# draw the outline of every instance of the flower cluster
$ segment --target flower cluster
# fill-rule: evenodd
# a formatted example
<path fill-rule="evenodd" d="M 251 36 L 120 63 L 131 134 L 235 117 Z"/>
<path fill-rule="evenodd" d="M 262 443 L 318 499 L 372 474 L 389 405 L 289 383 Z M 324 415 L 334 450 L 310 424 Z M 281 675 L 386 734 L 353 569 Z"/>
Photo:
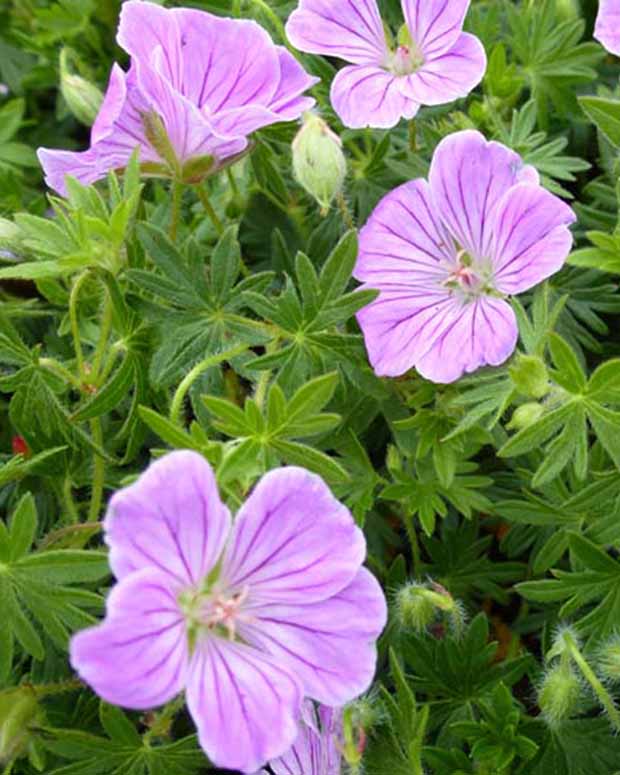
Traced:
<path fill-rule="evenodd" d="M 137 147 L 140 152 L 140 160 L 146 173 L 192 182 L 217 171 L 247 150 L 249 135 L 259 128 L 275 123 L 299 118 L 315 102 L 302 94 L 318 80 L 310 77 L 284 47 L 274 45 L 264 29 L 252 21 L 221 18 L 205 12 L 182 8 L 169 10 L 141 0 L 130 0 L 122 6 L 117 42 L 132 57 L 129 73 L 114 65 L 104 100 L 92 129 L 90 149 L 81 153 L 40 149 L 39 156 L 49 186 L 63 194 L 67 174 L 87 184 L 104 177 L 110 170 L 123 169 Z"/>
<path fill-rule="evenodd" d="M 220 499 L 211 468 L 199 454 L 180 450 L 157 461 L 132 485 L 113 496 L 105 522 L 105 537 L 110 550 L 110 563 L 118 582 L 108 597 L 106 621 L 73 637 L 70 661 L 77 672 L 103 699 L 126 708 L 145 709 L 164 704 L 184 689 L 204 749 L 216 765 L 249 773 L 286 753 L 296 739 L 304 696 L 334 708 L 341 706 L 368 689 L 375 671 L 375 642 L 386 622 L 385 600 L 379 584 L 363 566 L 366 540 L 347 509 L 339 503 L 319 477 L 294 466 L 270 472 L 258 483 L 231 525 L 231 515 Z"/>

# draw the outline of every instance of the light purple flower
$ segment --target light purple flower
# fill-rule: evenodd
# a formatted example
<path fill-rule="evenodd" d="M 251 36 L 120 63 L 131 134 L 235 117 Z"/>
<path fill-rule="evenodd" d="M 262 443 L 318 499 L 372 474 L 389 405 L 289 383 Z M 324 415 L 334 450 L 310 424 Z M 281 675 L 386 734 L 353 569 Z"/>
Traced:
<path fill-rule="evenodd" d="M 600 0 L 599 5 L 599 10 L 596 21 L 594 33 L 594 37 L 611 53 L 620 57 L 620 0 Z"/>
<path fill-rule="evenodd" d="M 482 80 L 486 67 L 486 57 L 483 46 L 477 38 L 461 30 L 471 0 L 401 0 L 406 25 L 398 34 L 399 43 L 392 49 L 388 44 L 376 0 L 300 0 L 299 7 L 290 17 L 286 27 L 287 35 L 294 46 L 303 51 L 337 57 L 352 64 L 338 73 L 332 84 L 331 97 L 332 105 L 344 124 L 350 128 L 373 127 L 391 128 L 402 118 L 412 119 L 421 105 L 439 105 L 465 96 Z"/>
<path fill-rule="evenodd" d="M 111 566 L 118 580 L 108 598 L 104 622 L 73 637 L 70 662 L 81 677 L 108 703 L 141 710 L 165 703 L 185 688 L 188 708 L 197 726 L 201 744 L 215 765 L 250 773 L 286 752 L 295 741 L 304 695 L 330 706 L 341 706 L 367 689 L 372 680 L 376 661 L 375 642 L 386 621 L 384 596 L 375 578 L 363 567 L 365 539 L 346 508 L 335 499 L 322 479 L 298 467 L 275 469 L 260 480 L 232 523 L 229 511 L 221 501 L 210 465 L 197 453 L 178 450 L 155 462 L 134 484 L 118 492 L 111 501 L 104 525 Z"/>
<path fill-rule="evenodd" d="M 293 747 L 281 757 L 269 763 L 274 775 L 340 775 L 342 755 L 342 710 L 324 706 L 314 707 L 313 703 L 306 701 L 303 707 L 299 733 Z M 267 770 L 263 770 L 256 775 L 268 775 Z"/>
<path fill-rule="evenodd" d="M 561 269 L 573 243 L 568 226 L 577 220 L 571 208 L 539 185 L 538 173 L 515 153 L 499 143 L 489 142 L 477 131 L 462 131 L 448 136 L 436 147 L 428 180 L 418 179 L 396 188 L 381 201 L 360 233 L 360 251 L 353 275 L 367 287 L 381 290 L 377 299 L 358 313 L 371 363 L 379 376 L 398 376 L 414 367 L 425 377 L 437 383 L 448 383 L 484 365 L 500 365 L 511 355 L 517 343 L 518 329 L 514 312 L 504 297 L 524 292 Z"/>
<path fill-rule="evenodd" d="M 86 184 L 104 177 L 111 170 L 124 168 L 136 148 L 140 148 L 140 161 L 151 174 L 194 179 L 216 171 L 248 148 L 248 135 L 260 128 L 277 122 L 295 120 L 315 102 L 302 94 L 316 82 L 284 47 L 274 45 L 266 31 L 253 21 L 221 18 L 202 11 L 181 8 L 169 9 L 141 0 L 130 0 L 122 5 L 117 43 L 132 56 L 128 74 L 114 64 L 105 98 L 91 133 L 91 147 L 83 153 L 40 149 L 39 156 L 49 186 L 64 194 L 66 174 L 70 174 Z"/>

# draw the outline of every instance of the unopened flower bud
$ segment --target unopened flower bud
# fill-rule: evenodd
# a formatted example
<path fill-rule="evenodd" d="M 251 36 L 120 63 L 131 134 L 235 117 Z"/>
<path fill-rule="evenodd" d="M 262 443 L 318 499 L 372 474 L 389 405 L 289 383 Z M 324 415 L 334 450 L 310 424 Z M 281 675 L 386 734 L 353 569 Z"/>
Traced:
<path fill-rule="evenodd" d="M 300 184 L 319 203 L 324 213 L 328 210 L 334 198 L 341 192 L 347 171 L 346 161 L 342 148 L 342 141 L 319 116 L 313 113 L 307 113 L 304 118 L 304 123 L 292 144 L 293 158 L 293 167 L 296 178 Z"/>
<path fill-rule="evenodd" d="M 401 588 L 398 593 L 396 602 L 398 619 L 403 627 L 418 632 L 424 632 L 432 622 L 436 615 L 435 605 L 428 595 L 428 591 L 425 586 L 417 583 L 411 583 Z"/>
<path fill-rule="evenodd" d="M 38 723 L 42 723 L 42 711 L 32 690 L 27 687 L 20 687 L 7 690 L 0 694 L 0 765 L 4 766 L 29 753 L 33 742 L 31 728 Z"/>
<path fill-rule="evenodd" d="M 599 653 L 597 662 L 598 670 L 602 678 L 609 681 L 616 682 L 620 682 L 620 637 L 616 636 L 602 647 Z"/>
<path fill-rule="evenodd" d="M 60 58 L 60 90 L 69 109 L 76 119 L 87 126 L 91 126 L 95 121 L 103 100 L 103 94 L 96 86 L 85 79 L 69 70 L 67 49 L 63 49 Z"/>
<path fill-rule="evenodd" d="M 555 726 L 567 719 L 576 712 L 579 704 L 582 689 L 580 679 L 569 662 L 560 662 L 549 670 L 544 677 L 538 693 L 538 704 L 545 718 L 550 726 Z"/>
<path fill-rule="evenodd" d="M 538 421 L 544 412 L 544 408 L 541 404 L 534 402 L 530 402 L 518 407 L 513 414 L 509 424 L 506 426 L 511 430 L 522 430 L 532 425 Z"/>
<path fill-rule="evenodd" d="M 580 9 L 578 0 L 556 0 L 556 7 L 559 18 L 563 21 L 573 19 L 579 15 Z"/>
<path fill-rule="evenodd" d="M 547 370 L 543 360 L 536 356 L 520 355 L 517 359 L 515 364 L 510 367 L 510 374 L 514 384 L 518 391 L 523 394 L 538 399 L 544 397 L 550 390 L 549 378 Z"/>

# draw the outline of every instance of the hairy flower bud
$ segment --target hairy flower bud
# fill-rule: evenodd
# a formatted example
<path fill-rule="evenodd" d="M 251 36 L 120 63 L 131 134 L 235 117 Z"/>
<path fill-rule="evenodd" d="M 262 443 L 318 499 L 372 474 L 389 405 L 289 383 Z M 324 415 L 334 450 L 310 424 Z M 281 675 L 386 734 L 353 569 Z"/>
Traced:
<path fill-rule="evenodd" d="M 317 114 L 306 113 L 302 127 L 293 142 L 293 167 L 296 178 L 300 184 L 319 203 L 324 213 L 328 210 L 334 198 L 341 192 L 347 170 L 341 140 Z"/>
<path fill-rule="evenodd" d="M 69 109 L 76 119 L 87 126 L 92 126 L 100 109 L 103 99 L 102 93 L 96 86 L 77 74 L 70 72 L 68 64 L 68 56 L 67 49 L 63 49 L 60 56 L 60 89 Z"/>
<path fill-rule="evenodd" d="M 531 402 L 522 405 L 516 409 L 508 425 L 508 429 L 520 430 L 524 429 L 537 422 L 544 412 L 544 407 L 540 404 L 535 402 Z"/>
<path fill-rule="evenodd" d="M 581 680 L 568 661 L 561 661 L 550 669 L 545 675 L 538 692 L 538 704 L 545 718 L 550 726 L 556 726 L 564 720 L 568 719 L 576 711 L 580 700 L 581 690 Z"/>
<path fill-rule="evenodd" d="M 517 390 L 523 394 L 538 399 L 544 397 L 549 391 L 550 387 L 549 382 L 549 378 L 546 367 L 542 359 L 536 356 L 520 355 L 517 359 L 515 364 L 510 367 L 510 374 Z"/>
<path fill-rule="evenodd" d="M 437 617 L 443 614 L 448 620 L 448 624 L 454 635 L 458 636 L 462 630 L 465 620 L 465 615 L 461 603 L 453 598 L 445 588 L 434 582 L 425 585 L 415 582 L 406 585 L 399 590 L 396 601 L 398 618 L 402 626 L 418 632 L 425 631 Z"/>

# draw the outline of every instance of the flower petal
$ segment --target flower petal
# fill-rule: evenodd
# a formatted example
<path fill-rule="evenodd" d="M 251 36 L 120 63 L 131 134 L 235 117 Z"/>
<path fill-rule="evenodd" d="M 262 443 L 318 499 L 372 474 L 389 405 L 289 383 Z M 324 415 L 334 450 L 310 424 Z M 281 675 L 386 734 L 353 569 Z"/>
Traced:
<path fill-rule="evenodd" d="M 483 297 L 468 302 L 445 288 L 420 288 L 382 290 L 378 298 L 357 314 L 372 366 L 379 376 L 399 376 L 414 367 L 426 378 L 439 383 L 449 383 L 485 364 L 498 365 L 506 360 L 514 349 L 518 334 L 516 322 L 512 308 L 502 300 Z"/>
<path fill-rule="evenodd" d="M 372 66 L 348 66 L 339 71 L 332 84 L 331 91 L 332 106 L 345 126 L 352 128 L 374 127 L 379 128 L 391 128 L 397 125 L 401 118 L 413 118 L 419 109 L 419 104 L 402 94 L 401 87 L 402 79 L 378 67 Z"/>
<path fill-rule="evenodd" d="M 436 56 L 449 50 L 454 44 L 462 31 L 464 20 L 470 4 L 470 0 L 402 0 L 403 11 L 411 37 L 422 51 L 426 58 Z"/>
<path fill-rule="evenodd" d="M 154 462 L 134 484 L 119 491 L 112 497 L 105 520 L 106 542 L 110 548 L 110 564 L 116 576 L 121 579 L 136 570 L 144 568 L 157 568 L 177 584 L 194 585 L 203 579 L 217 563 L 230 529 L 230 514 L 220 499 L 212 469 L 200 454 L 189 451 L 175 451 Z"/>
<path fill-rule="evenodd" d="M 145 709 L 155 707 L 170 700 L 184 688 L 188 658 L 185 623 L 167 576 L 151 569 L 139 571 L 125 578 L 114 587 L 107 600 L 107 615 L 103 623 L 74 635 L 71 644 L 71 664 L 83 680 L 90 685 L 97 694 L 110 703 L 133 709 Z"/>
<path fill-rule="evenodd" d="M 429 180 L 437 211 L 446 226 L 462 247 L 478 259 L 488 258 L 490 247 L 494 209 L 508 188 L 523 180 L 538 180 L 533 168 L 525 166 L 519 155 L 497 142 L 487 142 L 479 132 L 467 130 L 452 134 L 442 140 L 436 148 L 431 165 Z"/>
<path fill-rule="evenodd" d="M 176 13 L 153 3 L 143 2 L 143 0 L 126 0 L 122 3 L 117 38 L 118 44 L 134 58 L 146 65 L 152 66 L 154 53 L 160 50 L 166 53 L 158 62 L 161 67 L 160 73 L 175 89 L 180 89 L 183 81 L 183 57 L 180 34 Z"/>
<path fill-rule="evenodd" d="M 337 501 L 322 479 L 302 468 L 288 467 L 273 470 L 262 478 L 238 513 L 234 523 L 231 541 L 227 547 L 222 567 L 222 577 L 230 587 L 249 587 L 252 600 L 309 603 L 322 600 L 342 590 L 355 576 L 365 556 L 365 540 L 347 508 Z"/>
<path fill-rule="evenodd" d="M 355 64 L 383 64 L 388 54 L 385 33 L 376 0 L 300 0 L 299 6 L 289 17 L 286 27 L 287 36 L 294 47 L 305 52 L 336 57 Z"/>
<path fill-rule="evenodd" d="M 290 748 L 297 736 L 297 723 L 301 712 L 302 695 L 296 678 L 279 665 L 274 659 L 240 643 L 229 642 L 216 637 L 207 637 L 197 645 L 190 665 L 186 691 L 188 708 L 197 726 L 200 743 L 212 762 L 218 767 L 251 773 L 271 759 L 276 758 Z"/>
<path fill-rule="evenodd" d="M 311 98 L 302 96 L 304 92 L 318 83 L 320 79 L 309 75 L 290 52 L 285 47 L 277 47 L 280 69 L 280 81 L 277 89 L 269 105 L 270 109 L 280 115 L 282 119 L 293 120 L 297 118 L 306 110 L 310 109 L 316 102 Z"/>
<path fill-rule="evenodd" d="M 203 11 L 188 9 L 175 9 L 174 13 L 180 29 L 183 52 L 183 83 L 182 92 L 190 102 L 211 115 L 220 111 L 254 104 L 266 106 L 271 102 L 279 83 L 280 71 L 278 51 L 267 32 L 254 21 L 218 17 Z"/>
<path fill-rule="evenodd" d="M 475 300 L 464 302 L 455 297 L 451 305 L 446 307 L 434 331 L 427 351 L 416 359 L 416 368 L 422 376 L 436 383 L 452 383 L 466 373 L 470 373 L 485 365 L 497 366 L 505 362 L 515 349 L 518 337 L 518 329 L 515 315 L 509 304 L 503 300 L 489 297 L 480 297 Z"/>
<path fill-rule="evenodd" d="M 620 57 L 620 3 L 616 0 L 599 0 L 599 9 L 595 24 L 594 37 L 604 46 L 606 50 L 615 55 Z"/>
<path fill-rule="evenodd" d="M 485 73 L 487 62 L 484 48 L 478 38 L 467 33 L 462 33 L 451 48 L 433 58 L 428 58 L 419 70 L 403 79 L 402 92 L 418 103 L 426 105 L 440 105 L 467 96 L 481 81 Z"/>
<path fill-rule="evenodd" d="M 37 153 L 38 159 L 44 171 L 46 185 L 63 196 L 67 195 L 66 182 L 66 176 L 70 176 L 75 178 L 85 185 L 89 185 L 105 176 L 107 172 L 99 166 L 96 153 L 92 149 L 82 152 L 75 152 L 42 148 L 38 148 Z"/>
<path fill-rule="evenodd" d="M 377 206 L 359 235 L 359 253 L 353 276 L 373 288 L 380 289 L 409 287 L 421 284 L 428 286 L 440 282 L 447 277 L 455 260 L 454 246 L 444 230 L 434 211 L 435 206 L 426 180 L 418 179 L 400 186 L 385 196 Z"/>
<path fill-rule="evenodd" d="M 541 187 L 525 183 L 513 187 L 498 204 L 493 232 L 492 257 L 494 269 L 494 283 L 498 290 L 508 294 L 516 294 L 527 290 L 558 271 L 562 266 L 571 250 L 573 239 L 568 227 L 577 220 L 573 210 L 560 199 Z"/>
<path fill-rule="evenodd" d="M 226 135 L 216 129 L 210 119 L 183 95 L 173 89 L 169 83 L 159 72 L 159 68 L 147 66 L 137 62 L 136 67 L 141 90 L 150 104 L 150 108 L 161 117 L 172 146 L 178 159 L 184 161 L 203 156 L 210 155 L 219 160 L 239 153 L 247 147 L 247 139 L 243 137 Z M 159 55 L 163 57 L 163 50 L 159 49 Z"/>
<path fill-rule="evenodd" d="M 248 619 L 240 624 L 239 631 L 246 641 L 273 655 L 283 667 L 296 676 L 302 685 L 304 695 L 331 706 L 343 705 L 366 691 L 372 682 L 376 665 L 376 649 L 375 642 L 386 624 L 387 610 L 384 595 L 377 581 L 365 568 L 361 568 L 351 583 L 343 590 L 329 599 L 309 605 L 271 604 L 249 606 L 244 612 Z"/>
<path fill-rule="evenodd" d="M 274 775 L 340 775 L 342 755 L 342 710 L 321 706 L 317 710 L 312 702 L 305 700 L 302 710 L 302 720 L 299 727 L 299 733 L 292 748 L 281 757 L 268 763 Z"/>

